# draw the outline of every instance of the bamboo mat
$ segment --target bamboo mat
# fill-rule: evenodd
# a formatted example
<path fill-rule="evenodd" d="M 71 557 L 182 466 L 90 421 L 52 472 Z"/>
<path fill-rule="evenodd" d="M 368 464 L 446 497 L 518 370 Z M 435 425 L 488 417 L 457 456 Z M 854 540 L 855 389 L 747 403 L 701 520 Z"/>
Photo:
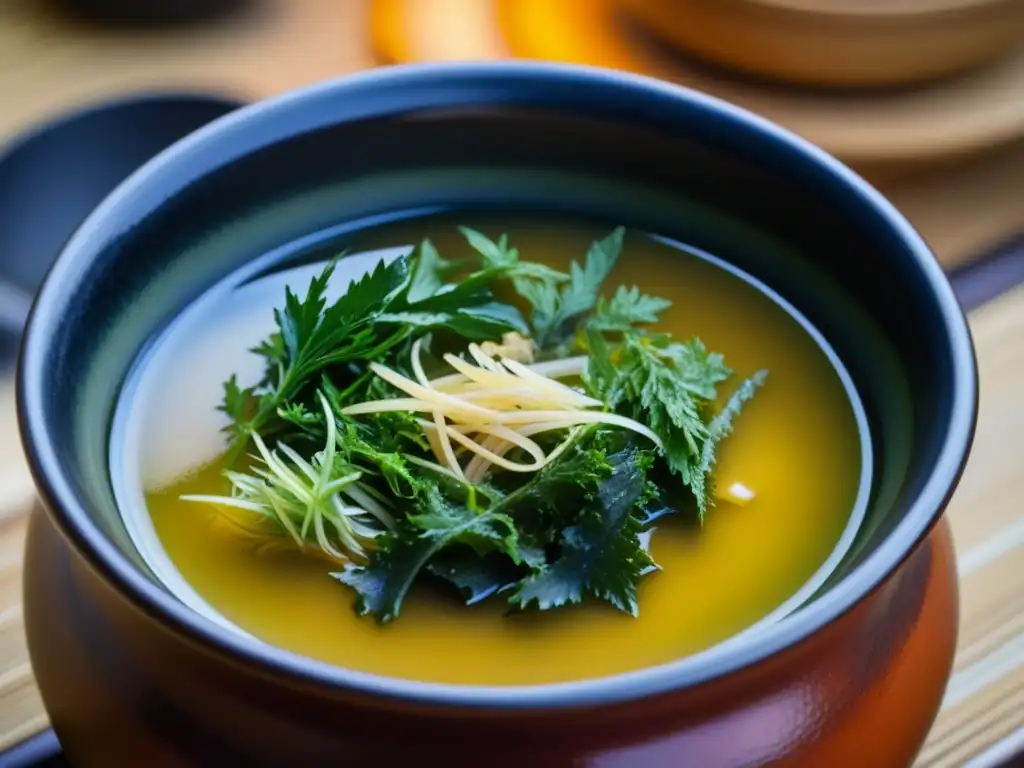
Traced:
<path fill-rule="evenodd" d="M 0 141 L 69 106 L 127 90 L 187 88 L 213 89 L 255 98 L 371 64 L 372 60 L 365 24 L 366 5 L 360 0 L 264 0 L 255 11 L 199 32 L 126 35 L 73 27 L 39 12 L 33 0 L 0 0 Z M 992 302 L 971 314 L 981 369 L 981 418 L 974 454 L 950 511 L 963 578 L 960 652 L 944 707 L 919 763 L 937 768 L 960 766 L 1024 726 L 1024 517 L 1015 494 L 1019 484 L 1019 457 L 1024 457 L 1024 409 L 1019 404 L 1024 378 L 1024 291 L 1023 287 Z M 1024 181 L 1024 145 L 1008 145 L 950 168 L 937 169 L 883 188 L 930 240 L 947 265 L 956 264 L 1024 228 L 1024 207 L 1013 193 Z M 28 664 L 20 616 L 21 549 L 32 495 L 17 442 L 11 388 L 0 381 L 0 659 L 0 751 L 45 728 L 47 721 Z"/>

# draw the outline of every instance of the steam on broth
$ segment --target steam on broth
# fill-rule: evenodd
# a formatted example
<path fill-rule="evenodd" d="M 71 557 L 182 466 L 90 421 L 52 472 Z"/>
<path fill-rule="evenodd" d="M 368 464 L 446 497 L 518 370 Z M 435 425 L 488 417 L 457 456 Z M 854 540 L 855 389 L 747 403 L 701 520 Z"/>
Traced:
<path fill-rule="evenodd" d="M 310 281 L 325 274 L 323 263 L 279 273 L 201 300 L 168 331 L 141 368 L 127 430 L 138 437 L 136 474 L 150 515 L 128 522 L 155 570 L 188 603 L 274 645 L 350 668 L 420 680 L 480 684 L 524 684 L 582 679 L 664 663 L 708 648 L 763 620 L 812 584 L 850 535 L 867 462 L 855 393 L 822 341 L 770 296 L 721 265 L 637 233 L 603 233 L 577 226 L 487 226 L 461 234 L 447 222 L 415 222 L 363 236 L 360 252 L 339 260 L 325 290 L 324 307 L 347 295 L 362 314 L 383 317 L 350 354 L 336 352 L 354 339 L 351 330 L 327 340 L 317 354 L 337 354 L 327 367 L 311 365 L 310 339 L 323 307 L 304 303 Z M 483 292 L 468 291 L 465 276 L 503 262 L 521 265 L 479 282 Z M 248 351 L 269 339 L 270 386 L 246 393 L 265 373 L 265 359 Z M 276 341 L 274 309 L 282 310 L 285 284 L 294 290 Z M 456 289 L 471 298 L 452 303 L 444 295 Z M 653 376 L 665 377 L 660 389 L 643 385 Z M 400 282 L 405 299 L 388 304 Z M 224 404 L 221 386 L 236 374 Z M 430 238 L 412 251 L 404 243 Z"/>

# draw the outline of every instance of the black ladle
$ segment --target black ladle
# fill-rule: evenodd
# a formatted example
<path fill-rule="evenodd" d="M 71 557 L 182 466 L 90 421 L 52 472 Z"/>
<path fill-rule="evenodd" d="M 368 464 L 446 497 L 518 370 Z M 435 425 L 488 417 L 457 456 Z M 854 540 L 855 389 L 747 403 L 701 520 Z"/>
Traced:
<path fill-rule="evenodd" d="M 33 296 L 56 255 L 87 216 L 122 180 L 160 151 L 209 122 L 238 108 L 243 102 L 215 95 L 169 93 L 136 95 L 73 112 L 34 128 L 0 149 L 0 373 L 9 373 L 16 359 L 22 328 Z"/>

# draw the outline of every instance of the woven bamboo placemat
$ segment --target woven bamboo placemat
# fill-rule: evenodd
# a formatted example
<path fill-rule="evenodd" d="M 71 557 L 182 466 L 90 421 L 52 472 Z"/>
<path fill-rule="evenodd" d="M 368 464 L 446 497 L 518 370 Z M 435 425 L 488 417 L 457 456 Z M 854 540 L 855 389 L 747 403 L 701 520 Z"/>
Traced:
<path fill-rule="evenodd" d="M 363 0 L 266 0 L 254 11 L 198 32 L 125 34 L 72 26 L 40 12 L 33 0 L 0 0 L 0 142 L 38 121 L 74 105 L 129 90 L 204 88 L 255 98 L 372 64 Z M 982 374 L 981 422 L 971 464 L 950 510 L 963 574 L 961 645 L 946 704 L 920 760 L 923 766 L 958 766 L 1024 725 L 1024 518 L 1016 501 L 1019 456 L 1024 455 L 1024 410 L 1018 406 L 1024 374 L 1024 287 L 987 304 L 971 314 Z M 948 168 L 936 169 L 883 190 L 908 213 L 948 264 L 958 263 L 1024 228 L 1024 208 L 1014 194 L 1024 179 L 1024 147 L 1011 144 Z M 47 721 L 28 664 L 21 620 L 21 556 L 27 511 L 33 499 L 17 440 L 10 384 L 0 384 L 0 751 L 45 728 Z M 460 33 L 476 45 L 475 58 L 493 58 L 496 35 L 465 25 Z M 490 13 L 490 3 L 480 0 L 481 11 Z M 426 4 L 459 0 L 421 0 Z"/>

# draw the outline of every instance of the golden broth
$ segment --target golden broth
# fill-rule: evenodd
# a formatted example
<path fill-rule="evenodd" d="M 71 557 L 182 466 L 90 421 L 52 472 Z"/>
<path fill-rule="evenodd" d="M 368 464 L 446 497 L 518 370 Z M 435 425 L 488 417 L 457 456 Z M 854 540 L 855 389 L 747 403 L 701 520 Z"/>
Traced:
<path fill-rule="evenodd" d="M 829 358 L 800 324 L 762 292 L 718 266 L 631 232 L 610 286 L 625 283 L 673 300 L 661 327 L 680 337 L 700 336 L 710 349 L 722 352 L 738 376 L 726 383 L 723 394 L 757 369 L 769 368 L 768 383 L 738 419 L 735 433 L 723 444 L 717 474 L 720 487 L 738 480 L 756 491 L 756 499 L 744 508 L 719 501 L 701 528 L 680 518 L 662 520 L 653 536 L 653 554 L 663 570 L 644 579 L 639 592 L 640 617 L 632 618 L 604 605 L 584 605 L 541 614 L 507 615 L 499 597 L 469 609 L 443 588 L 415 587 L 396 621 L 384 627 L 353 613 L 354 594 L 328 576 L 331 564 L 288 552 L 259 552 L 207 506 L 178 501 L 180 493 L 223 493 L 227 488 L 216 461 L 157 491 L 147 488 L 146 498 L 159 541 L 182 576 L 216 611 L 251 634 L 291 651 L 361 671 L 428 681 L 479 684 L 525 684 L 574 680 L 622 672 L 673 660 L 723 641 L 777 609 L 813 576 L 836 546 L 850 518 L 861 479 L 862 443 L 850 398 Z M 511 227 L 511 240 L 528 259 L 559 263 L 583 255 L 590 241 L 604 232 L 587 229 Z M 415 230 L 390 229 L 390 241 L 369 242 L 376 247 L 431 235 L 442 254 L 468 254 L 467 248 L 449 224 L 418 222 Z M 190 376 L 205 380 L 202 398 L 218 390 L 224 376 L 182 361 Z M 200 429 L 217 430 L 212 420 Z M 271 304 L 258 308 L 269 317 Z"/>

